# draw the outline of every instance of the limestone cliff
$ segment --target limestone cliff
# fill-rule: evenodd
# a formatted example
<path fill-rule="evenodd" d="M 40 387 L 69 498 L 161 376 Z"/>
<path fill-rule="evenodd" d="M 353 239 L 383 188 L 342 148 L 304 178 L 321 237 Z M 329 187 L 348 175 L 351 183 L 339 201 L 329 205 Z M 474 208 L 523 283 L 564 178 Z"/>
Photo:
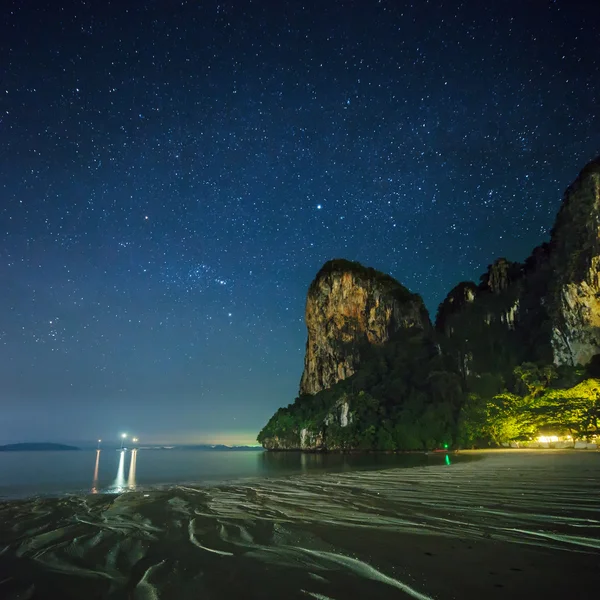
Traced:
<path fill-rule="evenodd" d="M 258 435 L 258 441 L 269 450 L 345 451 L 356 449 L 410 449 L 424 447 L 438 436 L 441 441 L 449 437 L 447 425 L 441 426 L 433 437 L 423 432 L 408 437 L 405 421 L 422 417 L 427 410 L 429 420 L 438 408 L 421 402 L 422 398 L 440 398 L 440 386 L 449 391 L 445 418 L 454 411 L 461 393 L 459 377 L 445 372 L 444 360 L 435 341 L 434 332 L 422 299 L 409 291 L 392 278 L 373 269 L 345 260 L 333 260 L 324 265 L 309 288 L 306 305 L 306 319 L 308 338 L 299 396 L 294 403 L 277 411 Z M 377 430 L 380 419 L 388 423 L 385 432 Z M 396 435 L 397 441 L 392 443 L 392 435 Z"/>
<path fill-rule="evenodd" d="M 337 451 L 360 450 L 415 450 L 439 447 L 452 441 L 455 416 L 462 402 L 463 392 L 461 379 L 454 371 L 449 371 L 446 359 L 440 352 L 431 328 L 408 327 L 397 330 L 386 343 L 366 345 L 354 374 L 315 394 L 299 396 L 292 405 L 278 409 L 256 438 L 266 449 L 274 450 Z"/>
<path fill-rule="evenodd" d="M 523 265 L 500 259 L 490 266 L 478 285 L 472 282 L 461 283 L 451 291 L 439 308 L 436 323 L 437 330 L 444 334 L 443 346 L 456 360 L 464 376 L 474 373 L 493 372 L 508 373 L 518 364 L 525 361 L 553 362 L 557 364 L 586 365 L 600 350 L 600 278 L 598 270 L 600 263 L 600 158 L 586 166 L 572 185 L 567 189 L 552 232 L 550 242 L 535 249 Z"/>
<path fill-rule="evenodd" d="M 567 189 L 552 232 L 550 244 L 552 251 L 551 260 L 555 278 L 550 287 L 550 301 L 553 320 L 552 341 L 555 363 L 560 364 L 587 364 L 600 350 L 600 157 L 586 166 L 574 183 Z"/>
<path fill-rule="evenodd" d="M 438 448 L 457 438 L 457 431 L 472 443 L 471 429 L 486 413 L 469 405 L 473 398 L 487 399 L 507 389 L 517 394 L 514 368 L 526 362 L 563 365 L 587 365 L 600 370 L 600 158 L 588 164 L 565 193 L 549 242 L 538 246 L 522 264 L 500 258 L 491 264 L 478 283 L 463 282 L 454 287 L 439 307 L 434 332 L 422 300 L 389 276 L 342 259 L 326 262 L 309 288 L 306 307 L 308 338 L 299 396 L 294 403 L 276 412 L 257 437 L 267 449 L 330 450 L 408 450 Z"/>
<path fill-rule="evenodd" d="M 333 260 L 324 265 L 309 288 L 306 305 L 305 318 L 308 331 L 304 369 L 300 385 L 300 394 L 315 394 L 354 374 L 360 362 L 362 348 L 369 344 L 383 344 L 401 328 L 430 329 L 430 323 L 428 314 L 420 296 L 411 293 L 394 279 L 377 271 L 346 260 Z"/>
<path fill-rule="evenodd" d="M 333 427 L 345 428 L 353 422 L 353 415 L 350 409 L 350 403 L 348 397 L 342 396 L 317 423 L 301 425 L 289 428 L 278 435 L 267 435 L 260 441 L 267 450 L 303 450 L 307 451 L 340 450 L 340 445 L 335 443 L 328 434 Z"/>

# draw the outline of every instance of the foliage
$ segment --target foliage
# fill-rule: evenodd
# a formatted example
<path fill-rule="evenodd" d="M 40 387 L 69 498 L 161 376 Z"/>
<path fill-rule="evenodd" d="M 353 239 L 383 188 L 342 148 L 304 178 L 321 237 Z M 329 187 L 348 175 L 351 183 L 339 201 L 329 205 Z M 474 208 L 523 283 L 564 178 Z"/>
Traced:
<path fill-rule="evenodd" d="M 552 381 L 559 377 L 555 365 L 537 365 L 534 363 L 526 363 L 514 369 L 514 374 L 516 381 L 517 388 L 520 387 L 524 389 L 527 395 L 535 398 L 543 394 L 550 385 Z"/>
<path fill-rule="evenodd" d="M 484 447 L 489 446 L 491 439 L 489 428 L 487 426 L 487 402 L 483 396 L 472 393 L 467 396 L 459 414 L 457 426 L 457 446 L 466 448 Z"/>
<path fill-rule="evenodd" d="M 528 411 L 533 397 L 529 396 L 523 397 L 508 392 L 497 395 L 486 403 L 486 426 L 491 440 L 497 444 L 509 441 L 526 439 L 535 432 L 535 426 Z"/>
<path fill-rule="evenodd" d="M 555 425 L 569 431 L 574 439 L 582 439 L 599 432 L 600 420 L 600 379 L 587 379 L 569 389 L 552 389 L 547 391 L 537 409 L 538 419 L 541 425 Z"/>
<path fill-rule="evenodd" d="M 483 445 L 487 440 L 496 444 L 531 439 L 540 431 L 551 431 L 559 433 L 568 433 L 575 439 L 584 439 L 598 432 L 600 423 L 600 379 L 586 377 L 585 370 L 572 367 L 525 363 L 514 370 L 513 390 L 486 396 L 470 393 L 462 408 L 458 420 L 458 442 L 466 446 Z"/>
<path fill-rule="evenodd" d="M 352 449 L 390 451 L 423 450 L 449 445 L 464 447 L 482 447 L 532 439 L 541 431 L 568 433 L 575 439 L 585 439 L 600 432 L 600 378 L 590 376 L 590 371 L 596 371 L 596 360 L 586 369 L 526 362 L 515 368 L 509 381 L 490 373 L 468 378 L 466 394 L 459 375 L 449 369 L 428 335 L 404 332 L 384 346 L 366 349 L 367 357 L 355 375 L 316 395 L 297 398 L 294 403 L 276 412 L 257 438 L 266 445 L 275 438 L 280 442 L 279 447 L 300 448 L 302 429 L 322 436 L 324 447 L 333 450 Z M 339 416 L 341 404 L 347 402 L 353 419 L 347 426 L 342 426 Z"/>
<path fill-rule="evenodd" d="M 344 450 L 351 449 L 388 451 L 429 449 L 453 443 L 457 417 L 464 398 L 462 382 L 457 373 L 451 371 L 446 360 L 441 354 L 430 332 L 405 330 L 399 332 L 385 345 L 364 347 L 361 351 L 361 366 L 353 376 L 315 395 L 297 398 L 294 404 L 278 411 L 259 434 L 258 441 L 269 447 L 299 448 L 302 429 L 322 436 L 324 446 L 331 450 Z M 352 416 L 351 422 L 343 427 L 340 420 L 341 405 L 347 402 Z"/>

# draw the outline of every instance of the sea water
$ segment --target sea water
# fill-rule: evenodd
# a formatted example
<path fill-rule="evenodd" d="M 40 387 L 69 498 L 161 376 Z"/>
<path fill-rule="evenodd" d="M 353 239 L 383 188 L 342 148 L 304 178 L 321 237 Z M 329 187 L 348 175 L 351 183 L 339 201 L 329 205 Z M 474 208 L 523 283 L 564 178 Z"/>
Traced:
<path fill-rule="evenodd" d="M 164 484 L 193 483 L 203 485 L 255 477 L 267 477 L 333 471 L 365 470 L 445 464 L 450 460 L 445 454 L 407 454 L 399 455 L 377 454 L 314 454 L 295 452 L 267 452 L 260 450 L 141 449 L 119 451 L 112 449 L 69 451 L 29 451 L 0 453 L 0 498 L 17 498 L 37 495 L 52 496 L 68 493 L 94 493 L 119 492 Z"/>

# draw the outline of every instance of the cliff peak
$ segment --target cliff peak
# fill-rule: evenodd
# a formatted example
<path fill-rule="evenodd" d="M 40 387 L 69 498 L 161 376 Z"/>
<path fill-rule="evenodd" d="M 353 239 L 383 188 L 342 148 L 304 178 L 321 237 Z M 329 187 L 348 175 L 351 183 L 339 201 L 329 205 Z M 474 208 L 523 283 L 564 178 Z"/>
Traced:
<path fill-rule="evenodd" d="M 512 262 L 504 258 L 499 258 L 491 264 L 485 274 L 481 278 L 481 287 L 488 290 L 497 295 L 505 291 L 515 281 L 520 278 L 523 268 L 520 263 Z"/>
<path fill-rule="evenodd" d="M 600 156 L 587 164 L 575 180 L 566 190 L 551 233 L 550 241 L 535 248 L 524 264 L 497 259 L 481 277 L 481 284 L 475 289 L 472 284 L 458 284 L 439 307 L 436 328 L 446 336 L 442 346 L 455 356 L 464 373 L 494 371 L 501 363 L 505 375 L 523 361 L 553 362 L 557 364 L 586 365 L 600 350 Z"/>
<path fill-rule="evenodd" d="M 381 344 L 387 342 L 396 331 L 403 328 L 430 329 L 429 315 L 420 296 L 412 293 L 392 277 L 362 264 L 342 259 L 334 259 L 324 264 L 310 286 L 306 303 L 305 318 L 308 331 L 304 370 L 300 386 L 300 394 L 315 394 L 352 375 L 360 363 L 361 349 L 366 344 Z"/>
<path fill-rule="evenodd" d="M 586 165 L 573 183 L 567 189 L 551 233 L 550 250 L 550 260 L 552 275 L 549 303 L 553 322 L 552 341 L 555 363 L 560 364 L 587 364 L 600 350 L 600 156 Z"/>
<path fill-rule="evenodd" d="M 362 265 L 360 262 L 347 260 L 342 258 L 330 259 L 325 263 L 318 272 L 309 289 L 309 295 L 312 286 L 318 286 L 319 282 L 324 279 L 335 274 L 340 275 L 349 274 L 353 276 L 356 281 L 368 281 L 375 282 L 384 290 L 401 300 L 406 300 L 419 297 L 418 295 L 412 293 L 395 279 L 389 275 L 373 268 Z"/>

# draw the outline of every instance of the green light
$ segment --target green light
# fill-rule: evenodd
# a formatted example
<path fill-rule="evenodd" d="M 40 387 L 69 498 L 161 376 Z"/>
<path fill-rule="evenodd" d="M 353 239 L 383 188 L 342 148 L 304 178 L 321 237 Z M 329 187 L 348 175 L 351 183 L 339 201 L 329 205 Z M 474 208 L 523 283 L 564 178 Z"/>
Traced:
<path fill-rule="evenodd" d="M 448 444 L 444 444 L 444 449 L 448 449 Z"/>

